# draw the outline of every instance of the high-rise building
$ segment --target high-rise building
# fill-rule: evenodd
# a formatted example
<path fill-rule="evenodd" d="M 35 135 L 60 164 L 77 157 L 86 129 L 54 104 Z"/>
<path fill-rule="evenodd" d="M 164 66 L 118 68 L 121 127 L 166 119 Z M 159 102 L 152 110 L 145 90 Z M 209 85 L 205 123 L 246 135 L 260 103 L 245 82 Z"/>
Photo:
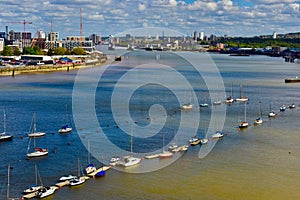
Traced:
<path fill-rule="evenodd" d="M 199 38 L 200 40 L 204 40 L 204 32 L 200 32 L 199 34 Z"/>
<path fill-rule="evenodd" d="M 273 33 L 273 37 L 272 35 L 273 39 L 275 39 L 277 38 L 277 34 L 275 30 Z"/>
<path fill-rule="evenodd" d="M 1 53 L 4 49 L 4 38 L 0 38 L 0 51 Z"/>

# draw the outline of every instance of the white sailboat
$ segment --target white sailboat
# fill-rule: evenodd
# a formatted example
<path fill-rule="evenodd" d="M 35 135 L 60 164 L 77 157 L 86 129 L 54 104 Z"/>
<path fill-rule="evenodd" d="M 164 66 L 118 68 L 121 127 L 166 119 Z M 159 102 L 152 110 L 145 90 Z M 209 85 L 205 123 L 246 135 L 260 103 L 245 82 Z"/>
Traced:
<path fill-rule="evenodd" d="M 3 131 L 4 132 L 0 133 L 0 142 L 3 141 L 7 141 L 12 140 L 13 136 L 11 135 L 7 135 L 6 132 L 6 114 L 4 109 L 3 112 L 3 123 L 4 121 L 3 126 Z"/>
<path fill-rule="evenodd" d="M 239 124 L 239 128 L 246 128 L 250 125 L 249 124 L 246 119 L 246 104 L 245 102 L 244 113 L 244 121 Z"/>
<path fill-rule="evenodd" d="M 259 102 L 259 117 L 255 119 L 254 123 L 256 124 L 256 125 L 264 123 L 263 122 L 262 115 L 261 106 L 261 102 Z"/>
<path fill-rule="evenodd" d="M 70 181 L 69 185 L 71 186 L 75 186 L 83 184 L 85 181 L 85 177 L 83 176 L 79 176 L 81 175 L 80 170 L 81 172 L 80 167 L 80 162 L 78 157 L 78 176 L 70 180 Z"/>
<path fill-rule="evenodd" d="M 44 132 L 37 132 L 36 123 L 36 114 L 34 111 L 33 120 L 33 132 L 31 129 L 32 127 L 30 127 L 30 132 L 31 131 L 28 135 L 30 137 L 39 137 L 44 136 L 47 134 Z"/>
<path fill-rule="evenodd" d="M 240 85 L 240 97 L 235 99 L 237 100 L 235 101 L 240 102 L 244 102 L 248 101 L 248 97 L 246 96 L 242 96 L 242 85 Z"/>
<path fill-rule="evenodd" d="M 160 153 L 158 157 L 161 158 L 168 158 L 172 157 L 173 153 L 169 151 L 165 151 L 164 148 L 164 134 L 163 137 L 163 145 L 162 149 L 163 149 L 162 153 Z"/>
<path fill-rule="evenodd" d="M 225 103 L 230 104 L 234 102 L 233 95 L 233 84 L 231 81 L 231 96 L 227 97 L 225 101 Z"/>
<path fill-rule="evenodd" d="M 30 186 L 30 187 L 24 190 L 23 192 L 24 194 L 28 194 L 31 193 L 36 192 L 40 189 L 43 188 L 43 185 L 41 180 L 39 174 L 36 163 L 35 166 L 35 184 Z M 39 186 L 38 183 L 38 177 L 41 184 Z"/>
<path fill-rule="evenodd" d="M 187 103 L 183 104 L 181 107 L 182 110 L 191 110 L 193 108 L 193 104 L 191 103 L 192 94 L 192 90 L 189 98 L 189 101 L 191 102 Z"/>
<path fill-rule="evenodd" d="M 271 103 L 270 106 L 270 110 L 268 114 L 268 117 L 275 117 L 276 115 L 276 114 L 271 108 Z"/>
<path fill-rule="evenodd" d="M 28 144 L 27 154 L 26 154 L 28 158 L 36 157 L 40 157 L 48 155 L 48 149 L 46 148 L 40 148 L 36 147 L 36 139 L 34 136 L 34 148 L 32 152 L 29 152 L 30 148 L 30 145 L 31 137 Z"/>
<path fill-rule="evenodd" d="M 66 107 L 66 124 L 59 129 L 58 132 L 63 134 L 64 133 L 70 133 L 72 131 L 72 127 L 69 127 L 68 122 L 68 113 L 67 104 Z"/>
<path fill-rule="evenodd" d="M 132 155 L 132 134 L 131 137 L 131 148 L 130 146 L 131 150 L 131 155 L 123 157 L 124 158 L 117 163 L 117 164 L 122 166 L 125 167 L 129 167 L 134 166 L 140 163 L 141 162 L 141 158 L 137 158 Z"/>
<path fill-rule="evenodd" d="M 97 170 L 94 164 L 92 163 L 90 163 L 90 142 L 88 139 L 88 164 L 85 168 L 85 173 L 88 175 L 96 171 Z"/>

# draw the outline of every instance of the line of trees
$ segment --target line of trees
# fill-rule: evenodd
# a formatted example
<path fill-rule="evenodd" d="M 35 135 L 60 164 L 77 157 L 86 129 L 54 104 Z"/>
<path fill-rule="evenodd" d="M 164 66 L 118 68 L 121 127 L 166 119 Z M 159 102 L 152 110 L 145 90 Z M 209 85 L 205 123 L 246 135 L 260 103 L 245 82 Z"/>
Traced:
<path fill-rule="evenodd" d="M 73 50 L 71 51 L 63 47 L 59 47 L 54 49 L 50 49 L 46 52 L 42 51 L 41 50 L 39 47 L 35 46 L 36 47 L 24 47 L 23 51 L 23 55 L 50 55 L 48 56 L 57 55 L 85 55 L 87 54 L 85 50 L 83 48 L 79 47 L 73 48 Z M 4 46 L 4 48 L 2 52 L 0 52 L 0 55 L 7 56 L 18 56 L 22 54 L 22 53 L 17 46 L 13 48 L 9 46 Z"/>

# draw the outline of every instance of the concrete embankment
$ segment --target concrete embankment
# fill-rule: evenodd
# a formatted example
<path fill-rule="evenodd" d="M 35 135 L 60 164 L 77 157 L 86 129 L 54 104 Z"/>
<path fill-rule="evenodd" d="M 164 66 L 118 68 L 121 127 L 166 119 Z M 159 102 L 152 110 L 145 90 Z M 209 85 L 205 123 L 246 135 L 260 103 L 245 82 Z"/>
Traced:
<path fill-rule="evenodd" d="M 26 66 L 5 66 L 0 68 L 0 76 L 14 76 L 24 74 L 45 73 L 52 72 L 65 71 L 78 70 L 78 69 L 91 67 L 103 65 L 106 63 L 106 59 L 105 61 L 93 62 L 93 63 L 73 64 L 53 65 L 46 65 Z"/>

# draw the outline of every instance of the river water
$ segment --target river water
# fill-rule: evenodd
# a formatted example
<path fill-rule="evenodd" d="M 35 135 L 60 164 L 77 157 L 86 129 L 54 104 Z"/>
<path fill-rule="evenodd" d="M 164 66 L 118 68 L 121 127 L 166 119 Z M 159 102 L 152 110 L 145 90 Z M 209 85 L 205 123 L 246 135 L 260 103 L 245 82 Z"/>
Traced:
<path fill-rule="evenodd" d="M 71 173 L 76 174 L 78 170 L 77 163 L 79 157 L 81 167 L 88 163 L 87 141 L 91 141 L 92 153 L 90 161 L 101 167 L 101 162 L 106 164 L 112 155 L 122 155 L 130 150 L 131 133 L 133 136 L 133 152 L 143 155 L 152 152 L 162 151 L 162 146 L 175 141 L 179 144 L 185 144 L 191 136 L 204 137 L 209 127 L 219 127 L 221 122 L 212 120 L 213 105 L 205 77 L 214 78 L 216 74 L 205 71 L 208 57 L 212 59 L 222 78 L 226 96 L 230 95 L 232 85 L 234 98 L 240 95 L 240 85 L 242 85 L 242 94 L 248 96 L 250 100 L 246 105 L 246 117 L 251 125 L 245 131 L 237 128 L 238 122 L 244 119 L 244 104 L 236 103 L 219 105 L 220 110 L 225 110 L 225 123 L 222 129 L 226 136 L 217 142 L 211 152 L 200 160 L 198 156 L 200 146 L 190 147 L 186 153 L 175 156 L 171 162 L 160 160 L 143 160 L 140 165 L 128 173 L 115 169 L 108 170 L 105 177 L 87 180 L 81 187 L 64 187 L 56 192 L 50 199 L 284 199 L 299 199 L 300 175 L 299 119 L 300 113 L 300 83 L 284 84 L 285 77 L 300 75 L 300 65 L 295 63 L 285 63 L 283 59 L 261 56 L 235 57 L 219 54 L 204 55 L 200 53 L 189 53 L 200 60 L 202 68 L 198 71 L 187 61 L 170 52 L 152 52 L 136 51 L 125 54 L 123 62 L 114 62 L 109 68 L 98 67 L 66 72 L 27 75 L 0 78 L 0 108 L 6 111 L 7 134 L 14 135 L 13 141 L 0 143 L 0 199 L 5 199 L 7 188 L 7 168 L 9 164 L 14 167 L 10 171 L 10 196 L 20 197 L 23 190 L 36 181 L 34 167 L 36 163 L 43 185 L 53 185 L 60 176 Z M 37 146 L 49 148 L 49 155 L 44 158 L 25 160 L 29 141 L 27 135 L 35 111 L 38 131 L 46 131 L 46 137 L 36 139 Z M 190 84 L 198 102 L 193 97 L 190 90 L 185 88 L 183 83 L 174 78 L 174 74 L 165 70 L 164 64 L 181 73 Z M 192 100 L 194 104 L 206 102 L 210 105 L 206 108 L 194 107 L 192 111 L 180 112 L 180 101 L 187 102 Z M 66 105 L 68 105 L 68 117 L 73 127 L 73 132 L 62 136 L 56 132 L 66 121 Z M 138 87 L 129 100 L 129 116 L 117 118 L 127 111 L 126 98 L 136 82 L 142 83 L 147 79 L 153 82 Z M 264 124 L 254 127 L 253 122 L 259 113 L 259 102 L 261 102 Z M 139 66 L 143 73 L 127 79 L 123 76 L 134 67 Z M 284 112 L 279 112 L 279 107 L 283 104 L 287 106 L 294 103 L 298 106 L 294 109 L 288 109 Z M 270 107 L 279 114 L 273 120 L 267 117 Z M 110 140 L 110 144 L 96 137 L 102 133 Z M 117 97 L 113 91 L 117 83 L 120 89 Z M 169 88 L 159 83 L 173 79 L 169 84 Z M 98 124 L 94 125 L 92 112 L 94 111 Z M 182 126 L 185 132 L 174 136 Z M 77 98 L 85 103 L 76 106 Z M 218 97 L 224 98 L 221 91 Z M 0 113 L 0 122 L 4 118 Z M 110 100 L 115 97 L 115 104 Z"/>

